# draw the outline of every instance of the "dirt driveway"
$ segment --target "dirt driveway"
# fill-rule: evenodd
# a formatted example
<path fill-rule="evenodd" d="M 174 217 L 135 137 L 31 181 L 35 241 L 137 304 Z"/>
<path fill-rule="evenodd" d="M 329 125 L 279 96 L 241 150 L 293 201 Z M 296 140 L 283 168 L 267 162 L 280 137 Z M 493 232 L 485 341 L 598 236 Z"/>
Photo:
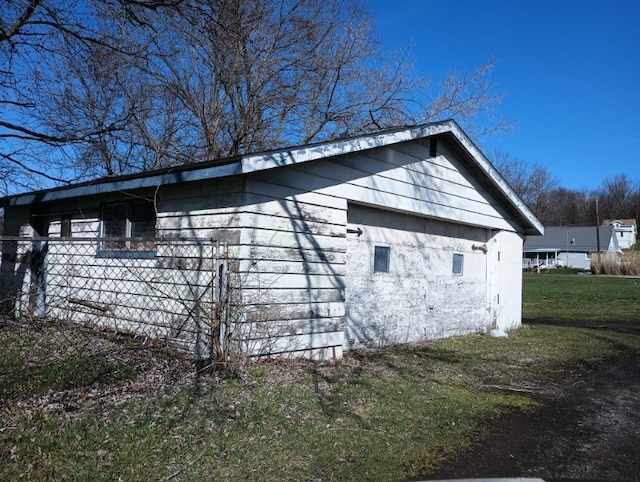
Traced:
<path fill-rule="evenodd" d="M 493 428 L 493 435 L 471 451 L 460 455 L 436 473 L 429 474 L 428 479 L 448 478 L 497 477 L 533 477 L 549 479 L 578 479 L 640 482 L 640 353 L 627 353 L 623 357 L 605 362 L 588 373 L 576 374 L 576 378 L 549 387 L 539 398 L 543 408 L 531 414 L 521 414 L 500 420 Z M 614 329 L 626 332 L 640 332 L 640 324 L 630 325 L 624 324 L 608 325 L 575 322 L 574 324 L 599 329 Z M 554 323 L 554 320 L 536 320 L 531 322 Z"/>

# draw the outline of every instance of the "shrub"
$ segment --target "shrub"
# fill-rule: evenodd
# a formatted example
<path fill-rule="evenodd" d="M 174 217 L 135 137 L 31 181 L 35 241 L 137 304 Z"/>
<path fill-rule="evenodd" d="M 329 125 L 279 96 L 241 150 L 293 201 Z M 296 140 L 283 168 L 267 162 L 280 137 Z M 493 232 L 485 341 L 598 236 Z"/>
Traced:
<path fill-rule="evenodd" d="M 640 275 L 640 252 L 633 250 L 629 250 L 622 252 L 611 252 L 593 253 L 591 261 L 591 270 L 593 274 L 610 275 Z"/>

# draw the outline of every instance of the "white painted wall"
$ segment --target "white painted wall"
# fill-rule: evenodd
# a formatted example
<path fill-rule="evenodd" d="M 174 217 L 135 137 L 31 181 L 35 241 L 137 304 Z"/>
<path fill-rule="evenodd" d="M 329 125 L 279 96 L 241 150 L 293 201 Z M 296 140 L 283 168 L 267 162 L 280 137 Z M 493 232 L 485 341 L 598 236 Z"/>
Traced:
<path fill-rule="evenodd" d="M 614 234 L 617 239 L 617 244 L 620 249 L 627 249 L 631 248 L 636 244 L 637 228 L 637 224 L 623 224 L 618 221 L 614 221 L 612 225 L 614 229 Z"/>
<path fill-rule="evenodd" d="M 293 354 L 319 358 L 340 357 L 343 347 L 379 346 L 480 331 L 496 326 L 506 330 L 519 324 L 521 297 L 521 241 L 518 225 L 459 159 L 441 142 L 435 156 L 429 156 L 429 139 L 425 139 L 233 177 L 163 186 L 155 192 L 158 209 L 158 235 L 217 239 L 228 243 L 237 273 L 233 283 L 241 290 L 239 336 L 245 340 L 245 349 L 254 354 Z M 84 234 L 99 234 L 99 204 L 123 195 L 116 193 L 103 197 L 86 198 L 81 215 L 75 215 L 73 229 Z M 373 274 L 373 252 L 375 245 L 391 246 L 391 272 Z M 455 253 L 464 255 L 463 275 L 452 275 L 452 260 Z M 75 200 L 65 206 L 61 203 L 51 209 L 57 212 L 79 209 Z M 346 230 L 360 228 L 364 234 L 348 234 Z M 488 250 L 473 249 L 486 245 Z M 50 232 L 55 235 L 55 221 Z"/>
<path fill-rule="evenodd" d="M 47 258 L 45 312 L 38 315 L 108 327 L 141 335 L 175 341 L 191 351 L 196 334 L 203 328 L 196 326 L 192 314 L 195 305 L 203 296 L 212 297 L 211 288 L 216 241 L 231 244 L 231 251 L 238 252 L 243 211 L 244 185 L 242 179 L 206 181 L 179 185 L 155 191 L 103 196 L 57 203 L 48 210 L 45 205 L 39 215 L 49 220 L 48 235 L 52 238 L 48 244 Z M 100 226 L 100 208 L 103 203 L 154 195 L 158 208 L 156 228 L 158 236 L 196 238 L 209 241 L 200 245 L 188 242 L 157 243 L 152 259 L 98 257 Z M 2 263 L 2 284 L 18 279 L 24 293 L 15 304 L 18 314 L 28 314 L 33 305 L 28 296 L 32 283 L 28 254 L 32 244 L 25 239 L 12 266 Z M 28 209 L 10 222 L 10 233 L 32 238 L 33 229 L 28 225 L 29 215 Z M 69 212 L 72 218 L 71 229 L 73 241 L 55 241 L 60 235 L 60 216 Z M 18 277 L 10 271 L 22 271 Z"/>
<path fill-rule="evenodd" d="M 313 358 L 341 358 L 343 344 L 346 232 L 346 201 L 340 198 L 304 189 L 304 181 L 299 175 L 281 176 L 279 171 L 248 177 L 247 184 L 245 225 L 242 233 L 239 272 L 246 315 L 242 336 L 247 351 L 254 354 L 291 354 Z M 302 189 L 295 181 L 303 183 Z"/>
<path fill-rule="evenodd" d="M 492 196 L 443 143 L 439 143 L 436 157 L 429 156 L 429 144 L 428 140 L 409 142 L 354 154 L 350 154 L 276 170 L 273 175 L 268 172 L 259 174 L 263 178 L 277 184 L 294 187 L 302 191 L 311 190 L 325 195 L 376 207 L 443 220 L 452 220 L 461 224 L 516 231 L 519 225 L 497 204 Z"/>
<path fill-rule="evenodd" d="M 349 234 L 347 240 L 347 269 L 345 347 L 351 349 L 366 346 L 384 346 L 483 331 L 487 328 L 489 320 L 486 297 L 487 257 L 482 251 L 472 249 L 486 243 L 486 230 L 375 209 L 349 203 L 349 229 L 362 229 L 363 235 Z M 373 265 L 375 245 L 390 247 L 390 271 L 386 273 L 374 272 Z M 452 273 L 453 253 L 464 255 L 463 274 L 458 276 Z"/>
<path fill-rule="evenodd" d="M 591 259 L 588 253 L 582 252 L 572 252 L 562 251 L 557 253 L 557 259 L 561 262 L 560 265 L 564 267 L 586 270 L 589 270 L 591 266 Z M 614 250 L 610 249 L 609 251 L 613 252 Z"/>
<path fill-rule="evenodd" d="M 490 271 L 488 284 L 490 285 L 489 308 L 491 315 L 489 328 L 496 328 L 506 332 L 521 325 L 522 313 L 522 256 L 523 238 L 516 233 L 505 231 L 494 232 L 487 243 L 487 260 Z"/>

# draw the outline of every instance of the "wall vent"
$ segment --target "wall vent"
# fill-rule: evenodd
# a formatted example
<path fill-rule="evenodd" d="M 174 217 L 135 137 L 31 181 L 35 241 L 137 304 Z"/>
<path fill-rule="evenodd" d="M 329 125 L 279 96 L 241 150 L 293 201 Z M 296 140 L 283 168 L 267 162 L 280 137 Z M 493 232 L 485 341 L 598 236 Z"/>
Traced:
<path fill-rule="evenodd" d="M 429 153 L 430 157 L 436 157 L 437 155 L 437 138 L 431 136 L 430 140 Z"/>

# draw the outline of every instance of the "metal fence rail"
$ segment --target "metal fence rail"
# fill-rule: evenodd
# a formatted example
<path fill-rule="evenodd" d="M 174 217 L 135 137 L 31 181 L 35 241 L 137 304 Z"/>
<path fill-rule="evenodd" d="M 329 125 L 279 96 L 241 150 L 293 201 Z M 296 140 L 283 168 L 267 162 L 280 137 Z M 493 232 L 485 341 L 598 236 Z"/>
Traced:
<path fill-rule="evenodd" d="M 220 330 L 225 311 L 227 261 L 223 246 L 217 240 L 181 238 L 160 238 L 149 240 L 126 238 L 41 238 L 1 237 L 0 241 L 2 252 L 2 262 L 0 266 L 0 296 L 5 310 L 18 317 L 34 316 L 65 320 L 111 328 L 115 330 L 166 341 L 170 344 L 193 352 L 196 358 L 211 358 L 215 349 L 213 330 Z"/>

